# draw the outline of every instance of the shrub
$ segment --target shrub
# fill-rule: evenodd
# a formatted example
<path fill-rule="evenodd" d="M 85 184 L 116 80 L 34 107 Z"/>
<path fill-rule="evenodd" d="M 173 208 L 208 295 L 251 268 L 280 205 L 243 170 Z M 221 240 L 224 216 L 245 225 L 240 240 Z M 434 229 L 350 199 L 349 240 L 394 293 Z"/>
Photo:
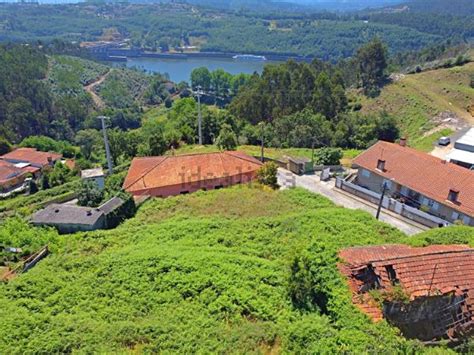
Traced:
<path fill-rule="evenodd" d="M 321 148 L 315 152 L 314 160 L 317 165 L 339 165 L 340 163 L 340 159 L 343 157 L 343 153 L 341 149 L 337 148 Z"/>
<path fill-rule="evenodd" d="M 260 184 L 268 186 L 274 189 L 278 188 L 277 175 L 278 170 L 278 166 L 275 163 L 271 162 L 266 162 L 257 172 L 257 180 Z"/>
<path fill-rule="evenodd" d="M 221 129 L 219 135 L 216 140 L 216 144 L 220 150 L 233 150 L 237 147 L 238 143 L 237 137 L 235 133 L 233 131 L 231 126 L 227 124 L 223 124 Z"/>
<path fill-rule="evenodd" d="M 103 199 L 103 193 L 97 186 L 93 181 L 88 180 L 84 180 L 81 184 L 77 193 L 78 203 L 80 206 L 95 207 L 99 206 Z"/>

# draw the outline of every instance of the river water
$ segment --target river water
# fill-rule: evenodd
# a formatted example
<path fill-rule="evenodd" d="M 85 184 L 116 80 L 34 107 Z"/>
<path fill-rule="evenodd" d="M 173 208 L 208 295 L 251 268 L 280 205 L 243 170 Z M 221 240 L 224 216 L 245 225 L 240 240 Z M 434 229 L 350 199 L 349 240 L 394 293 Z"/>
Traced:
<path fill-rule="evenodd" d="M 206 67 L 211 71 L 218 69 L 222 69 L 234 75 L 241 73 L 251 74 L 255 72 L 261 73 L 265 64 L 276 63 L 271 61 L 237 61 L 231 58 L 199 58 L 177 59 L 147 58 L 140 57 L 138 58 L 128 58 L 126 65 L 129 67 L 134 67 L 152 72 L 168 73 L 170 80 L 177 83 L 181 81 L 190 81 L 190 76 L 193 69 L 200 67 Z M 119 63 L 123 65 L 124 63 Z"/>

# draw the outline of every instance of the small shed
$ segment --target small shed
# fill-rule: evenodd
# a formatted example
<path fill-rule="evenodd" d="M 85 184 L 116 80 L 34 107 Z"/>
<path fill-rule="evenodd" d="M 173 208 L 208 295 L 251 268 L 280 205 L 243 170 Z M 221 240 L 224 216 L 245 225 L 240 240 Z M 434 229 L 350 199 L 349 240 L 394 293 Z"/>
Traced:
<path fill-rule="evenodd" d="M 289 157 L 288 160 L 288 170 L 298 175 L 302 175 L 306 173 L 314 171 L 313 163 L 311 159 L 305 158 L 299 158 Z"/>
<path fill-rule="evenodd" d="M 74 233 L 82 231 L 92 231 L 100 229 L 108 229 L 116 227 L 121 221 L 130 216 L 122 209 L 127 208 L 126 202 L 122 199 L 118 197 L 114 197 L 97 208 L 87 207 L 83 207 L 75 205 L 61 204 L 52 204 L 34 214 L 31 218 L 31 223 L 36 226 L 46 226 L 55 227 L 60 234 Z"/>
<path fill-rule="evenodd" d="M 91 231 L 105 228 L 106 224 L 104 212 L 97 208 L 74 206 L 76 205 L 58 204 L 52 204 L 35 213 L 31 219 L 32 224 L 36 226 L 46 226 L 55 227 L 59 232 L 64 234 L 69 233 L 73 233 L 81 231 Z"/>
<path fill-rule="evenodd" d="M 93 168 L 95 169 L 90 169 L 82 170 L 81 173 L 81 179 L 84 180 L 89 180 L 94 182 L 101 191 L 105 188 L 105 176 L 104 172 L 102 168 Z"/>

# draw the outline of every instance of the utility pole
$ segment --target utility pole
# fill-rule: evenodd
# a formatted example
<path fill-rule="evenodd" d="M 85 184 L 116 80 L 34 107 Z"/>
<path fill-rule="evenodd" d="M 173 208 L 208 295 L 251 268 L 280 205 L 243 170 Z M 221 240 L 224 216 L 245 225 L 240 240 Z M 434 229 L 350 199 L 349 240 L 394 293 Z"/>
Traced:
<path fill-rule="evenodd" d="M 202 122 L 201 103 L 201 97 L 203 93 L 203 92 L 200 85 L 197 88 L 196 94 L 198 101 L 198 141 L 199 145 L 202 145 L 203 141 L 202 140 Z"/>
<path fill-rule="evenodd" d="M 109 175 L 113 175 L 113 165 L 110 150 L 107 134 L 105 120 L 109 118 L 105 116 L 99 116 L 98 118 L 101 122 L 103 134 L 104 143 L 106 152 L 107 163 L 108 165 Z"/>
<path fill-rule="evenodd" d="M 261 128 L 261 161 L 263 164 L 264 160 L 264 131 L 265 123 L 263 121 L 259 123 L 259 124 Z"/>
<path fill-rule="evenodd" d="M 378 207 L 376 217 L 377 221 L 379 219 L 381 211 L 383 201 L 387 188 L 388 188 L 387 183 L 388 182 L 384 181 L 382 189 L 382 192 Z"/>

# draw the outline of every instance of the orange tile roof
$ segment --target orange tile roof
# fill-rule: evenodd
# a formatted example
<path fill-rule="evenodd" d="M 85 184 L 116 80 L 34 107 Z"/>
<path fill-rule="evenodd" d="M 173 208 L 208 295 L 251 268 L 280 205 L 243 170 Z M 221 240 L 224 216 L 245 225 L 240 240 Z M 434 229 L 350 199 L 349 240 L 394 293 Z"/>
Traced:
<path fill-rule="evenodd" d="M 440 203 L 470 216 L 474 216 L 474 172 L 454 164 L 446 162 L 428 154 L 420 152 L 408 147 L 403 147 L 397 144 L 380 141 L 354 159 L 353 163 L 358 166 L 370 171 L 387 179 L 392 179 L 397 183 Z M 448 202 L 448 196 L 451 189 L 459 191 L 458 203 Z M 376 170 L 378 159 L 385 160 L 385 171 Z"/>
<path fill-rule="evenodd" d="M 375 273 L 380 279 L 381 286 L 388 289 L 392 286 L 385 266 L 392 266 L 395 271 L 397 279 L 407 294 L 412 299 L 422 296 L 434 295 L 439 293 L 443 294 L 458 290 L 462 291 L 474 289 L 474 249 L 464 245 L 439 245 L 417 248 L 401 245 L 388 245 L 384 246 L 373 246 L 349 248 L 341 251 L 339 255 L 344 262 L 340 269 L 350 280 L 352 290 L 357 291 L 362 282 L 353 277 L 353 273 L 360 269 L 371 265 Z"/>
<path fill-rule="evenodd" d="M 177 185 L 184 183 L 192 183 L 200 181 L 233 176 L 255 171 L 259 169 L 261 165 L 260 161 L 241 152 L 232 151 L 224 152 L 196 154 L 173 156 L 167 156 L 136 158 L 133 160 L 123 186 L 129 192 L 153 188 Z"/>
<path fill-rule="evenodd" d="M 5 161 L 0 161 L 0 184 L 4 184 L 13 179 L 26 173 L 21 169 L 16 167 L 12 164 Z"/>
<path fill-rule="evenodd" d="M 48 165 L 48 158 L 51 158 L 54 162 L 62 157 L 61 154 L 50 152 L 41 152 L 33 148 L 18 148 L 13 151 L 6 154 L 0 157 L 0 159 L 10 161 L 14 161 L 25 162 L 42 167 Z"/>

